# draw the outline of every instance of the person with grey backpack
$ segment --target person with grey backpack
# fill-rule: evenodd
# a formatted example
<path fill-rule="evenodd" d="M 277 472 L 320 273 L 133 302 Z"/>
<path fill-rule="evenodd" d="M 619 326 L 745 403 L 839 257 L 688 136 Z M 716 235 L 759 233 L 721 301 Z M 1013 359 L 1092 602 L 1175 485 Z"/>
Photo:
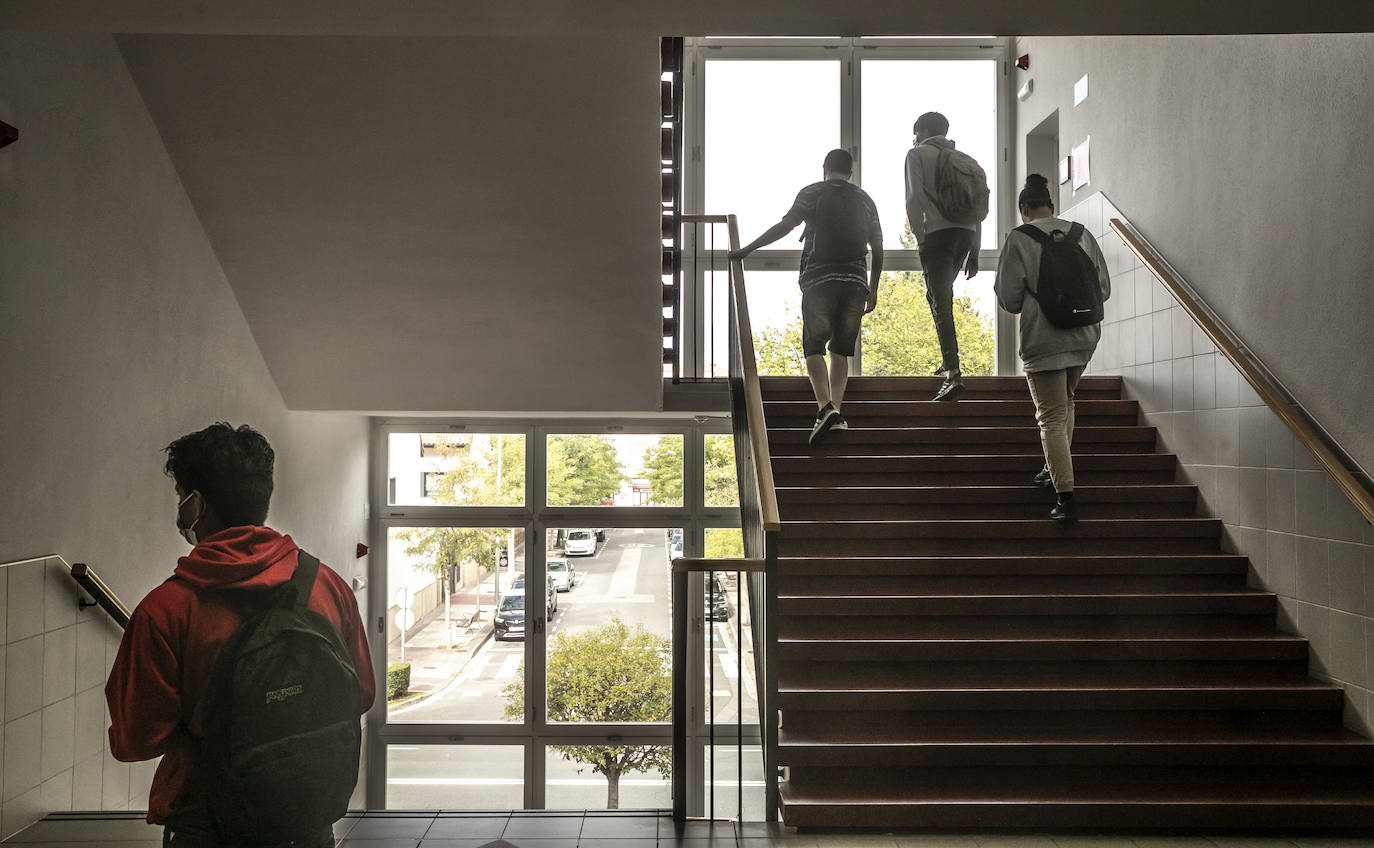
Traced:
<path fill-rule="evenodd" d="M 1036 485 L 1056 491 L 1056 503 L 1049 515 L 1055 521 L 1072 523 L 1078 518 L 1071 450 L 1074 421 L 1074 391 L 1100 340 L 1103 304 L 1111 294 L 1109 273 L 1098 243 L 1082 226 L 1056 217 L 1046 177 L 1031 173 L 1018 197 L 1018 206 L 1023 224 L 1009 233 L 1001 253 L 994 290 L 1003 309 L 1019 316 L 1019 351 L 1034 402 L 1046 464 L 1033 480 Z"/>
<path fill-rule="evenodd" d="M 905 193 L 908 222 L 916 240 L 926 286 L 926 294 L 941 351 L 942 365 L 935 373 L 946 377 L 934 400 L 954 401 L 963 390 L 957 337 L 953 315 L 953 284 L 962 268 L 970 279 L 978 272 L 978 253 L 981 242 L 981 223 L 988 214 L 989 190 L 984 169 L 971 157 L 955 148 L 955 143 L 947 137 L 949 119 L 937 112 L 922 113 L 913 126 L 914 144 L 905 159 Z"/>

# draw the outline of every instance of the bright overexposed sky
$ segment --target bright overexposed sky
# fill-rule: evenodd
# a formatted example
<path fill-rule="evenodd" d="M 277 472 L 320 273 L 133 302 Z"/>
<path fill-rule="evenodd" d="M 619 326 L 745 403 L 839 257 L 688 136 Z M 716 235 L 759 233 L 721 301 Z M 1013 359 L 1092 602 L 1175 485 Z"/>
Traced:
<path fill-rule="evenodd" d="M 741 240 L 747 243 L 786 214 L 799 188 L 821 179 L 824 154 L 842 143 L 841 87 L 851 84 L 841 59 L 708 59 L 705 63 L 704 175 L 705 179 L 704 212 L 737 214 Z M 949 137 L 984 166 L 993 192 L 993 208 L 1001 201 L 997 195 L 996 62 L 992 60 L 859 59 L 856 64 L 860 80 L 856 181 L 872 196 L 878 208 L 887 249 L 896 250 L 905 224 L 904 161 L 912 142 L 912 123 L 923 111 L 940 111 L 951 121 Z M 782 324 L 798 313 L 800 301 L 795 272 L 774 272 L 747 264 L 750 310 L 756 327 Z M 991 272 L 955 286 L 957 295 L 967 287 L 991 314 Z M 772 245 L 772 249 L 798 250 L 801 227 Z M 994 248 L 998 245 L 994 213 L 984 229 L 983 248 Z"/>

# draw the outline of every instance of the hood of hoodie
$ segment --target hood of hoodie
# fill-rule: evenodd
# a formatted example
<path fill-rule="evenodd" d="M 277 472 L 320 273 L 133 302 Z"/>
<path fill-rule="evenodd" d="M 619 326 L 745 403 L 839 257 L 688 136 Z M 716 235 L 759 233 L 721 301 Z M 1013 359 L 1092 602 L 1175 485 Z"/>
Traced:
<path fill-rule="evenodd" d="M 271 589 L 290 580 L 296 565 L 298 548 L 292 539 L 267 527 L 255 526 L 241 526 L 227 529 L 199 541 L 190 554 L 179 559 L 174 573 L 196 588 L 259 591 Z"/>
<path fill-rule="evenodd" d="M 912 146 L 921 146 L 926 145 L 938 148 L 947 148 L 954 149 L 956 146 L 955 142 L 944 136 L 932 136 L 920 142 L 915 142 Z"/>

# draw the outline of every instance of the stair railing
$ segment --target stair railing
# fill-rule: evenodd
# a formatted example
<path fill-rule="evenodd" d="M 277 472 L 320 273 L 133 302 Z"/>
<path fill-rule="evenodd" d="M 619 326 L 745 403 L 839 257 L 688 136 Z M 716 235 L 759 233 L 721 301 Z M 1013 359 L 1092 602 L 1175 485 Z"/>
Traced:
<path fill-rule="evenodd" d="M 1301 444 L 1369 522 L 1374 523 L 1374 486 L 1369 475 L 1321 427 L 1244 342 L 1217 315 L 1202 299 L 1193 288 L 1131 224 L 1120 218 L 1111 218 L 1109 224 L 1112 229 L 1171 294 Z"/>
<path fill-rule="evenodd" d="M 131 612 L 86 563 L 69 564 L 64 558 L 56 554 L 51 555 L 35 557 L 10 562 L 0 563 L 0 567 L 6 568 L 33 565 L 55 560 L 68 570 L 74 581 L 95 600 L 78 599 L 78 607 L 82 609 L 99 605 L 108 613 L 113 621 L 122 629 L 127 628 Z"/>
<path fill-rule="evenodd" d="M 692 572 L 739 572 L 742 604 L 748 600 L 758 703 L 765 790 L 765 819 L 778 820 L 779 796 L 777 681 L 777 614 L 776 581 L 780 521 L 742 264 L 741 260 L 729 262 L 729 380 L 744 559 L 678 559 L 673 561 L 673 591 L 672 595 L 674 708 L 673 800 L 675 819 L 686 819 L 689 776 L 687 752 L 688 726 L 694 715 L 688 696 L 697 688 L 689 686 L 689 677 L 704 670 L 688 668 L 688 649 L 692 631 L 688 620 L 689 576 Z M 683 215 L 684 226 L 726 225 L 730 250 L 740 247 L 737 221 L 735 215 Z M 714 722 L 709 725 L 714 743 Z"/>

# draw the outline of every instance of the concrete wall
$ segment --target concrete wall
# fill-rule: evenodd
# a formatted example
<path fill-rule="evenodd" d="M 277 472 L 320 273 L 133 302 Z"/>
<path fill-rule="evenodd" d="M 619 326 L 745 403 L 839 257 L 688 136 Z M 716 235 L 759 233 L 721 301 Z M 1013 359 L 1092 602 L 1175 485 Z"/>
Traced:
<path fill-rule="evenodd" d="M 1093 183 L 1074 198 L 1065 186 L 1063 207 L 1099 189 L 1109 196 L 1328 430 L 1367 469 L 1374 469 L 1374 431 L 1368 427 L 1369 398 L 1374 395 L 1374 358 L 1356 341 L 1367 338 L 1374 309 L 1374 255 L 1367 235 L 1374 229 L 1374 137 L 1367 128 L 1374 101 L 1368 70 L 1374 59 L 1374 35 L 1325 35 L 1021 39 L 1016 52 L 1030 54 L 1030 72 L 1015 71 L 1014 88 L 1033 77 L 1035 93 L 1017 107 L 1018 169 L 1025 163 L 1024 134 L 1058 109 L 1061 155 L 1090 134 Z M 1075 80 L 1089 75 L 1089 98 L 1075 108 L 1071 94 Z"/>
<path fill-rule="evenodd" d="M 1374 366 L 1358 340 L 1368 337 L 1374 255 L 1368 249 L 1374 172 L 1367 165 L 1374 148 L 1362 117 L 1374 104 L 1364 67 L 1374 55 L 1374 35 L 1203 38 L 1023 39 L 1017 52 L 1031 54 L 1030 74 L 1036 90 L 1018 109 L 1018 183 L 1025 178 L 1025 133 L 1058 110 L 1061 155 L 1091 135 L 1091 184 L 1076 193 L 1062 185 L 1064 212 L 1097 233 L 1113 271 L 1114 297 L 1108 302 L 1103 340 L 1089 372 L 1124 375 L 1127 395 L 1140 400 L 1148 422 L 1159 428 L 1162 449 L 1178 454 L 1183 477 L 1199 486 L 1202 512 L 1223 519 L 1227 545 L 1252 561 L 1251 582 L 1279 595 L 1279 626 L 1311 640 L 1311 673 L 1341 683 L 1347 692 L 1347 724 L 1369 734 L 1374 718 L 1374 531 L 1200 330 L 1105 224 L 1114 214 L 1126 218 L 1145 234 L 1226 322 L 1366 468 L 1374 467 L 1374 433 L 1367 425 Z M 1072 87 L 1086 73 L 1090 97 L 1075 108 Z"/>
<path fill-rule="evenodd" d="M 1374 530 L 1267 406 L 1160 283 L 1107 227 L 1106 221 L 1123 213 L 1099 193 L 1063 212 L 1066 219 L 1080 221 L 1099 238 L 1112 273 L 1113 295 L 1106 305 L 1102 340 L 1088 373 L 1123 375 L 1126 395 L 1139 401 L 1147 423 L 1159 428 L 1160 449 L 1178 455 L 1181 479 L 1199 486 L 1201 513 L 1223 519 L 1225 548 L 1250 557 L 1250 584 L 1278 595 L 1280 628 L 1310 640 L 1310 674 L 1339 683 L 1346 691 L 1346 724 L 1369 735 L 1374 727 Z"/>
<path fill-rule="evenodd" d="M 269 520 L 349 577 L 366 572 L 352 551 L 364 534 L 368 422 L 360 416 L 288 413 L 111 36 L 0 34 L 0 118 L 21 128 L 20 141 L 0 151 L 0 490 L 0 563 L 52 554 L 89 563 L 130 607 L 168 574 L 187 547 L 176 533 L 173 485 L 162 473 L 163 445 L 216 420 L 253 424 L 277 450 L 277 490 Z M 0 571 L 0 609 L 8 611 L 0 670 L 5 686 L 2 836 L 51 809 L 143 807 L 151 770 L 113 762 L 102 749 L 103 713 L 95 706 L 119 633 L 98 611 L 76 611 L 74 589 L 55 564 L 45 561 Z"/>

